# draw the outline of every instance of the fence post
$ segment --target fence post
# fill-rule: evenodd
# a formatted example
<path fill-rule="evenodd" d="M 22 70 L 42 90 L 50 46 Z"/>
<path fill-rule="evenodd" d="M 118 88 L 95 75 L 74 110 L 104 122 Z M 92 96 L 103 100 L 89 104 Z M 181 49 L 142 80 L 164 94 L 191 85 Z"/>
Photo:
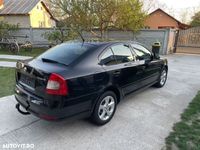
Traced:
<path fill-rule="evenodd" d="M 165 55 L 168 53 L 168 45 L 169 39 L 170 29 L 166 29 L 164 32 L 163 46 L 162 53 L 160 54 Z"/>
<path fill-rule="evenodd" d="M 30 25 L 30 40 L 32 44 L 34 40 L 33 37 L 33 29 Z"/>

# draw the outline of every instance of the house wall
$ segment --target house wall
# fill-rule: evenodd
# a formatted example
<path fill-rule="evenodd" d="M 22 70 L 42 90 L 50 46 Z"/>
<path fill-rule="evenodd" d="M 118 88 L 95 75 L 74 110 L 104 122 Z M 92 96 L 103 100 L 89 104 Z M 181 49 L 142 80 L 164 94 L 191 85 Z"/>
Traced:
<path fill-rule="evenodd" d="M 8 22 L 10 24 L 15 24 L 15 25 L 19 24 L 19 27 L 27 28 L 25 27 L 29 28 L 30 26 L 30 20 L 29 15 L 9 15 L 5 16 L 1 16 L 1 20 L 5 21 L 3 22 Z"/>
<path fill-rule="evenodd" d="M 30 18 L 31 26 L 34 28 L 42 27 L 43 28 L 50 28 L 55 26 L 55 21 L 50 18 L 50 16 L 44 7 L 41 2 L 39 3 L 33 8 L 29 14 L 30 14 Z"/>
<path fill-rule="evenodd" d="M 171 28 L 173 27 L 174 29 L 178 29 L 178 25 L 177 21 L 173 19 L 167 15 L 163 12 L 159 10 L 155 12 L 148 16 L 145 22 L 145 26 L 148 27 L 150 27 L 150 29 L 158 29 L 160 27 L 167 27 L 165 28 L 169 27 Z"/>

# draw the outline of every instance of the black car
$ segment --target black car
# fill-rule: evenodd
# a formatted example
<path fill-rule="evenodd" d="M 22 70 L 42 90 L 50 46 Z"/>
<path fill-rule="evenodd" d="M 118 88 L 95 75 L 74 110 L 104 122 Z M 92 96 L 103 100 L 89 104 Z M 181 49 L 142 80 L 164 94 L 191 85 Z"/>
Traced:
<path fill-rule="evenodd" d="M 18 103 L 15 107 L 23 114 L 29 114 L 31 113 L 45 120 L 56 120 L 72 116 L 91 117 L 94 123 L 102 125 L 110 121 L 114 115 L 117 105 L 127 94 L 138 91 L 150 86 L 163 87 L 166 81 L 168 69 L 167 60 L 158 58 L 150 51 L 142 45 L 136 42 L 98 42 L 94 43 L 86 42 L 69 42 L 53 47 L 36 58 L 35 59 L 17 63 L 15 97 Z M 22 111 L 20 106 L 21 106 L 27 111 Z"/>

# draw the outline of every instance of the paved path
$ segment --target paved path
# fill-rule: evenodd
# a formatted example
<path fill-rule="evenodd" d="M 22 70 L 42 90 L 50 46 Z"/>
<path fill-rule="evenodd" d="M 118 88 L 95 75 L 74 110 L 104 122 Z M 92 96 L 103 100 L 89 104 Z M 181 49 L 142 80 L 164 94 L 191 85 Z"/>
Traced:
<path fill-rule="evenodd" d="M 111 122 L 105 126 L 99 127 L 93 125 L 86 120 L 66 120 L 59 122 L 49 122 L 38 119 L 32 115 L 28 116 L 24 116 L 18 113 L 15 109 L 15 101 L 13 97 L 6 97 L 0 100 L 0 150 L 3 143 L 11 143 L 34 144 L 37 150 L 55 150 L 59 149 L 76 150 L 146 150 L 160 150 L 164 145 L 164 140 L 172 129 L 173 124 L 179 120 L 181 114 L 200 88 L 200 56 L 174 55 L 168 56 L 169 64 L 169 77 L 166 86 L 160 89 L 154 88 L 150 88 L 138 94 L 128 96 L 119 104 L 115 115 Z"/>
<path fill-rule="evenodd" d="M 31 59 L 32 57 L 25 56 L 13 55 L 0 55 L 0 59 L 9 59 L 18 60 L 22 60 Z"/>
<path fill-rule="evenodd" d="M 22 60 L 31 59 L 32 57 L 25 56 L 13 55 L 0 55 L 0 59 L 4 59 L 17 60 L 15 61 L 19 60 Z M 0 67 L 9 67 L 14 68 L 16 66 L 16 62 L 11 61 L 13 62 L 5 61 L 0 61 Z"/>
<path fill-rule="evenodd" d="M 16 66 L 16 62 L 12 62 L 4 61 L 0 61 L 0 67 L 5 67 L 14 68 Z"/>

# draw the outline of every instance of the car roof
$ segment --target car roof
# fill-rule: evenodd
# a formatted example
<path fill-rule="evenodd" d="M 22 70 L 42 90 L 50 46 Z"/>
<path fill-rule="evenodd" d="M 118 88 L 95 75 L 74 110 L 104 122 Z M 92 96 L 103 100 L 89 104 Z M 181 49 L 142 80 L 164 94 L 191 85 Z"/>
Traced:
<path fill-rule="evenodd" d="M 98 42 L 100 41 L 97 41 L 93 42 L 95 41 L 90 42 L 86 41 L 87 42 L 75 41 L 68 41 L 70 42 L 66 42 L 66 44 L 69 43 L 74 43 L 86 45 L 91 45 L 100 47 L 103 46 L 108 46 L 113 44 L 122 43 L 131 43 L 135 44 L 144 45 L 140 43 L 135 41 L 105 41 L 101 42 L 103 41 Z"/>

